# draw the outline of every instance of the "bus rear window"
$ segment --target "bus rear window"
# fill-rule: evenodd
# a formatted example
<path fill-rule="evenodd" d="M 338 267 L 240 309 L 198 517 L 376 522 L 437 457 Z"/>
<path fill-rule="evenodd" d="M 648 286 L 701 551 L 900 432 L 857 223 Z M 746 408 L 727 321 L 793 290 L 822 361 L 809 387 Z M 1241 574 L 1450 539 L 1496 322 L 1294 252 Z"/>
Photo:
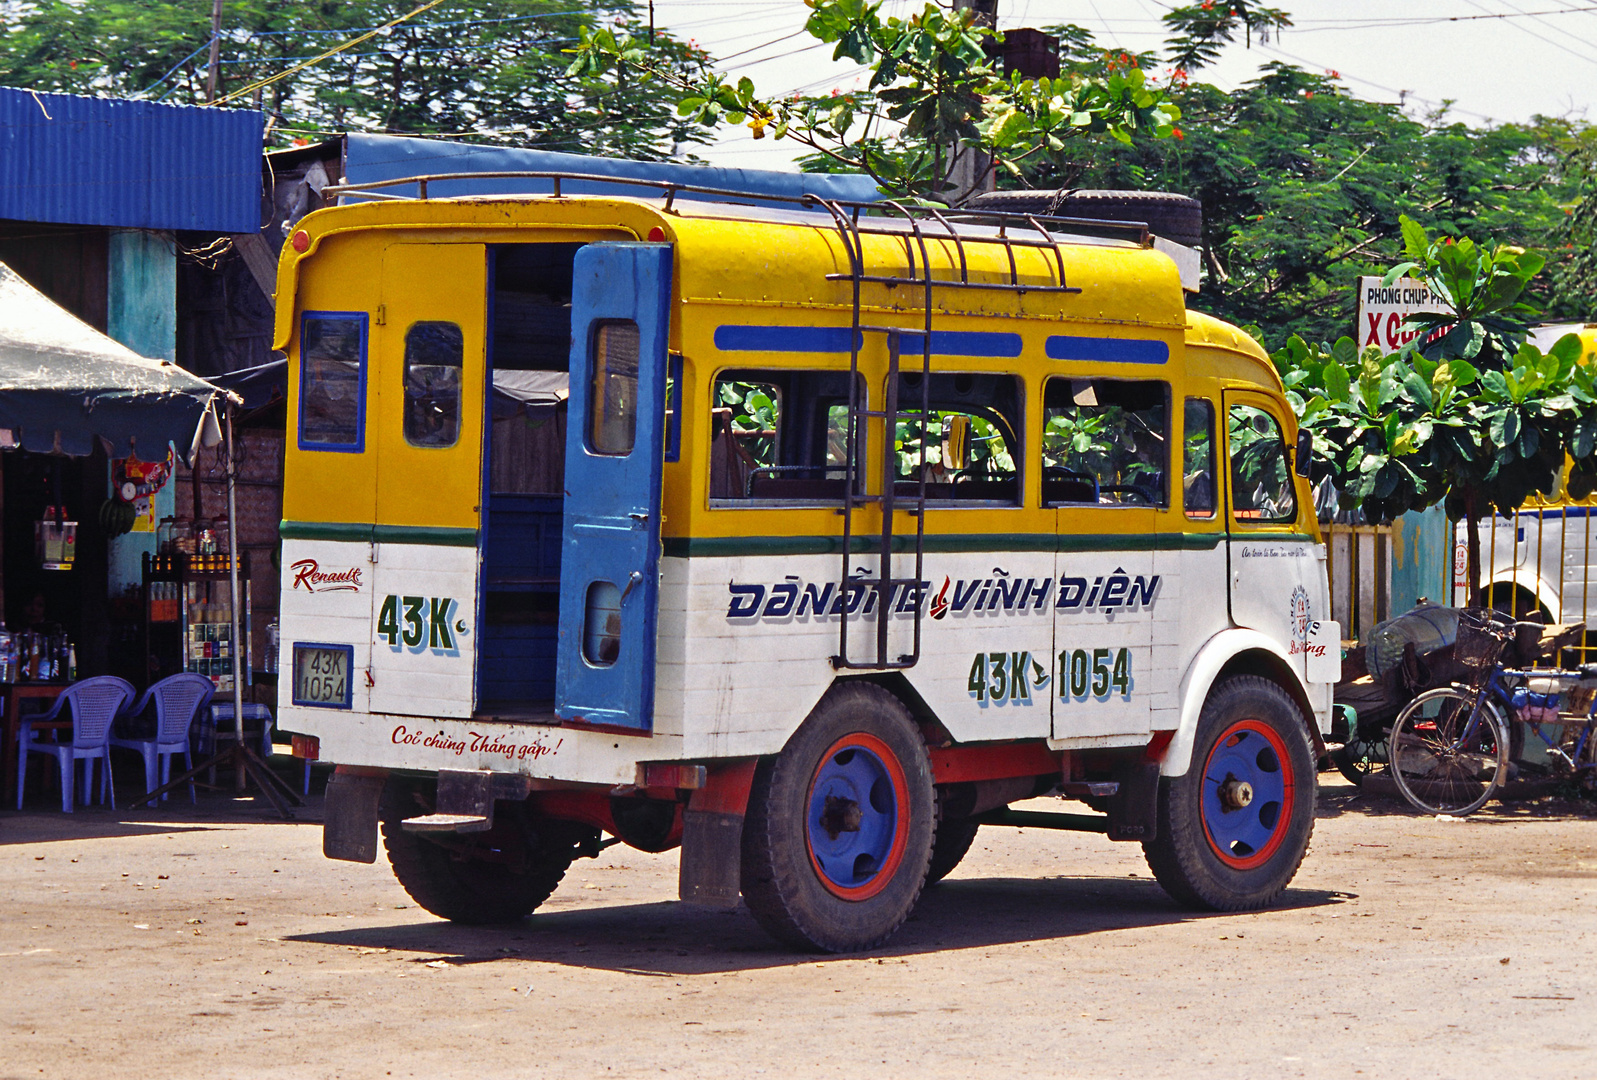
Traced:
<path fill-rule="evenodd" d="M 463 357 L 463 337 L 459 326 L 451 322 L 417 322 L 410 327 L 405 337 L 404 434 L 409 445 L 431 448 L 451 447 L 458 441 Z"/>
<path fill-rule="evenodd" d="M 1164 507 L 1168 502 L 1166 477 L 1169 459 L 1169 391 L 1167 383 L 1156 381 L 1072 378 L 1056 377 L 1046 381 L 1044 398 L 1045 416 L 1043 436 L 1043 505 L 1081 504 Z"/>
<path fill-rule="evenodd" d="M 364 400 L 367 344 L 367 316 L 363 313 L 305 313 L 301 326 L 300 348 L 299 446 L 306 449 L 360 452 L 363 447 Z"/>
<path fill-rule="evenodd" d="M 636 432 L 640 339 L 638 325 L 630 320 L 614 320 L 598 324 L 593 339 L 593 380 L 589 412 L 589 447 L 596 454 L 626 456 L 633 449 Z"/>

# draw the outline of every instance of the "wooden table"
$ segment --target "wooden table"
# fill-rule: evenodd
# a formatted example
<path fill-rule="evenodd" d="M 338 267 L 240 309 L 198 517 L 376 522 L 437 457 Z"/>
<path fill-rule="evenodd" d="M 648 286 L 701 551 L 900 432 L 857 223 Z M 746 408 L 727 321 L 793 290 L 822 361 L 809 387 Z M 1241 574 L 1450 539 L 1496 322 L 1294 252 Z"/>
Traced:
<path fill-rule="evenodd" d="M 45 699 L 53 701 L 70 683 L 63 682 L 24 682 L 0 684 L 1 721 L 3 726 L 3 754 L 0 758 L 0 782 L 3 786 L 3 807 L 8 808 L 16 806 L 16 791 L 18 739 L 21 723 L 20 707 L 22 701 Z M 71 729 L 70 715 L 40 726 L 46 728 Z"/>

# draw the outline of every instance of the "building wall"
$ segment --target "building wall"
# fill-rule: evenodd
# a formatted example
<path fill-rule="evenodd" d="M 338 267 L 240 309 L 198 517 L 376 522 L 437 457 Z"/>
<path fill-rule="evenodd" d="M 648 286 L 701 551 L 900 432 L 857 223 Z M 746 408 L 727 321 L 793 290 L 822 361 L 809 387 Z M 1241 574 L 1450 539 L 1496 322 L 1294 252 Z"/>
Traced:
<path fill-rule="evenodd" d="M 177 310 L 176 303 L 177 259 L 174 245 L 170 235 L 144 230 L 110 230 L 107 248 L 107 335 L 141 355 L 170 361 L 175 359 Z M 108 595 L 118 597 L 141 584 L 143 556 L 156 550 L 156 532 L 133 531 L 108 541 Z M 175 513 L 172 483 L 155 495 L 155 521 Z M 158 451 L 152 448 L 148 456 L 155 457 Z"/>
<path fill-rule="evenodd" d="M 0 221 L 0 259 L 51 300 L 103 333 L 107 328 L 108 230 L 97 226 L 56 225 L 22 221 Z"/>

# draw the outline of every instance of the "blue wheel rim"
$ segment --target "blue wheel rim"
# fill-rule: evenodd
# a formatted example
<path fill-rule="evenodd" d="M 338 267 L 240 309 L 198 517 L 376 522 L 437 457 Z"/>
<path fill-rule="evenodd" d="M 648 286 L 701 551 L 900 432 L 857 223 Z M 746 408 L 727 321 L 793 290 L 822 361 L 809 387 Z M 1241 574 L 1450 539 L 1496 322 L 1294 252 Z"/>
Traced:
<path fill-rule="evenodd" d="M 1204 827 L 1212 849 L 1222 862 L 1236 869 L 1250 869 L 1266 862 L 1280 845 L 1289 827 L 1295 787 L 1290 760 L 1280 736 L 1260 720 L 1244 720 L 1230 726 L 1216 743 L 1204 766 L 1201 807 Z M 1244 807 L 1227 804 L 1226 786 L 1239 783 L 1248 785 L 1253 796 Z"/>
<path fill-rule="evenodd" d="M 806 835 L 811 861 L 823 885 L 837 896 L 853 900 L 865 899 L 884 889 L 901 859 L 907 825 L 907 798 L 902 770 L 885 744 L 871 736 L 858 734 L 841 739 L 828 751 L 815 772 L 807 808 Z"/>

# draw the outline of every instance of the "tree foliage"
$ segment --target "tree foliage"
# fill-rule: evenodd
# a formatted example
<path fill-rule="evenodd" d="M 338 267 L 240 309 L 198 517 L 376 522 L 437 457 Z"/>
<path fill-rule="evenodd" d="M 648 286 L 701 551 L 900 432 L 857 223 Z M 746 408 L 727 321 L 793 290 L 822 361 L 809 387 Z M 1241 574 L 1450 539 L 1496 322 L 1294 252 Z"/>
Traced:
<path fill-rule="evenodd" d="M 1395 105 L 1365 101 L 1350 94 L 1335 75 L 1270 63 L 1258 78 L 1229 93 L 1201 82 L 1187 82 L 1179 68 L 1166 74 L 1168 96 L 1182 109 L 1182 138 L 1126 145 L 1086 139 L 1024 177 L 1023 187 L 1149 188 L 1190 194 L 1204 202 L 1205 282 L 1193 306 L 1239 324 L 1259 326 L 1267 341 L 1298 333 L 1306 340 L 1333 340 L 1354 328 L 1357 277 L 1376 274 L 1402 256 L 1400 215 L 1406 212 L 1431 230 L 1548 251 L 1553 264 L 1536 285 L 1538 303 L 1551 318 L 1592 317 L 1597 273 L 1573 274 L 1568 269 L 1580 252 L 1593 252 L 1591 229 L 1583 241 L 1571 233 L 1577 221 L 1566 210 L 1578 205 L 1597 219 L 1597 200 L 1578 201 L 1581 191 L 1597 192 L 1592 160 L 1571 152 L 1592 142 L 1592 128 L 1562 120 L 1471 127 L 1438 114 L 1414 120 Z M 1077 62 L 1091 62 L 1091 45 L 1077 42 Z M 1127 57 L 1150 68 L 1147 58 Z"/>
<path fill-rule="evenodd" d="M 805 28 L 817 40 L 834 45 L 833 59 L 849 59 L 870 69 L 871 76 L 864 92 L 783 98 L 763 96 L 748 78 L 734 80 L 715 72 L 686 73 L 663 66 L 633 37 L 604 28 L 585 33 L 570 74 L 587 77 L 627 68 L 677 90 L 681 115 L 706 128 L 724 121 L 748 127 L 755 138 L 790 138 L 812 152 L 804 167 L 820 171 L 849 170 L 870 174 L 885 192 L 904 197 L 954 202 L 970 192 L 956 180 L 959 155 L 980 153 L 1014 175 L 1063 153 L 1069 142 L 1094 134 L 1129 145 L 1137 135 L 1169 136 L 1179 113 L 1137 67 L 1101 75 L 1073 72 L 1056 79 L 1004 78 L 985 49 L 995 33 L 976 22 L 972 11 L 945 11 L 932 2 L 909 17 L 883 16 L 881 4 L 860 0 L 804 0 L 812 10 Z"/>
<path fill-rule="evenodd" d="M 1565 483 L 1564 466 L 1569 459 L 1568 495 L 1582 499 L 1597 486 L 1597 356 L 1582 357 L 1579 337 L 1567 334 L 1545 354 L 1525 339 L 1536 310 L 1522 298 L 1545 262 L 1538 254 L 1501 247 L 1489 249 L 1466 238 L 1433 238 L 1406 215 L 1400 220 L 1409 259 L 1387 271 L 1388 283 L 1409 272 L 1422 279 L 1450 310 L 1446 314 L 1414 316 L 1409 326 L 1422 332 L 1399 352 L 1385 357 L 1373 346 L 1361 352 L 1350 337 L 1312 347 L 1296 334 L 1272 356 L 1303 429 L 1312 433 L 1320 478 L 1328 475 L 1344 507 L 1358 507 L 1370 522 L 1387 522 L 1404 513 L 1442 503 L 1450 517 L 1469 521 L 1471 579 L 1479 583 L 1478 517 L 1492 511 L 1510 513 L 1533 495 L 1557 495 Z"/>
<path fill-rule="evenodd" d="M 676 97 L 664 87 L 635 79 L 572 75 L 564 52 L 588 26 L 643 32 L 631 0 L 452 0 L 261 90 L 261 103 L 271 116 L 274 141 L 341 131 L 426 134 L 649 159 L 678 154 L 681 145 L 704 141 L 703 130 L 675 115 Z M 205 102 L 211 0 L 33 0 L 0 4 L 0 83 L 28 88 L 198 104 Z M 221 95 L 238 91 L 413 10 L 420 0 L 316 0 L 231 0 L 225 5 L 220 44 Z M 687 74 L 709 63 L 704 52 L 661 31 L 650 47 L 655 64 Z M 233 104 L 253 104 L 250 94 Z"/>
<path fill-rule="evenodd" d="M 1168 60 L 1179 69 L 1190 72 L 1214 62 L 1225 46 L 1233 42 L 1239 30 L 1249 47 L 1256 35 L 1261 42 L 1268 42 L 1271 36 L 1292 25 L 1287 11 L 1244 0 L 1202 0 L 1202 2 L 1173 8 L 1161 18 L 1173 35 L 1167 40 Z"/>

